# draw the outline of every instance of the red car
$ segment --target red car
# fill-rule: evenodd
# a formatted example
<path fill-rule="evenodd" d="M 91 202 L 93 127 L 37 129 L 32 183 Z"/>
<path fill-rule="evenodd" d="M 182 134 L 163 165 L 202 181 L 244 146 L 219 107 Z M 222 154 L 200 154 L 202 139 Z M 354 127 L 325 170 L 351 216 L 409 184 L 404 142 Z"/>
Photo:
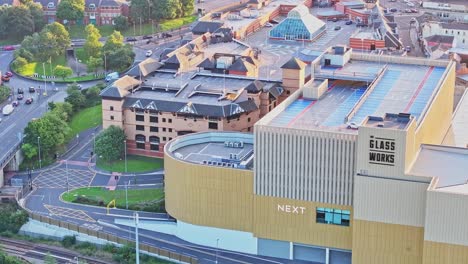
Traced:
<path fill-rule="evenodd" d="M 9 82 L 10 81 L 10 77 L 9 77 L 5 75 L 4 74 L 1 78 L 2 81 L 5 82 Z"/>
<path fill-rule="evenodd" d="M 3 46 L 3 50 L 6 51 L 11 51 L 15 50 L 15 47 L 10 45 L 6 46 Z"/>
<path fill-rule="evenodd" d="M 4 74 L 8 77 L 13 77 L 13 73 L 9 71 L 8 71 Z"/>

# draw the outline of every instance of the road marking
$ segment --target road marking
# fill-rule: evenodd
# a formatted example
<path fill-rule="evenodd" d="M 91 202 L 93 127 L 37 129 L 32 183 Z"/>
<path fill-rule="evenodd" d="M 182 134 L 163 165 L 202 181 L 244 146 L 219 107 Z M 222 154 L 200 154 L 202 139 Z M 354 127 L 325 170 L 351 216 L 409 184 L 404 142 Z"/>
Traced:
<path fill-rule="evenodd" d="M 14 124 L 12 124 L 9 126 L 5 129 L 4 129 L 2 133 L 0 133 L 0 137 L 2 137 L 4 135 L 16 125 Z"/>
<path fill-rule="evenodd" d="M 46 204 L 44 204 L 44 207 L 49 211 L 51 215 L 62 216 L 73 219 L 76 219 L 89 222 L 96 222 L 95 220 L 83 211 L 82 210 L 78 210 L 62 207 L 54 206 Z"/>

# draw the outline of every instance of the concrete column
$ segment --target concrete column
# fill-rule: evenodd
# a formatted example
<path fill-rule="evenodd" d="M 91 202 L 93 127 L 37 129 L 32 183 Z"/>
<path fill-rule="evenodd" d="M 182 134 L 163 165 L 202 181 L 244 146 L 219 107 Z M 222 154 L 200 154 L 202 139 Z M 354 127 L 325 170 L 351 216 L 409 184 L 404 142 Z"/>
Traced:
<path fill-rule="evenodd" d="M 329 259 L 330 249 L 328 248 L 326 248 L 326 259 L 325 264 L 329 264 Z"/>
<path fill-rule="evenodd" d="M 293 242 L 290 242 L 290 250 L 289 259 L 292 260 L 294 259 L 294 251 L 293 251 L 294 249 Z"/>

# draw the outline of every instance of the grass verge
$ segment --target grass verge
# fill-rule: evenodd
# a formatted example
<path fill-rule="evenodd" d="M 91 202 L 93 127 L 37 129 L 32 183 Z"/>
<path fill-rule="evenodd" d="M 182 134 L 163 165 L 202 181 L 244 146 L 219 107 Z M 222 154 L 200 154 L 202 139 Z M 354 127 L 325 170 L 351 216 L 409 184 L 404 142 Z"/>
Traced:
<path fill-rule="evenodd" d="M 126 197 L 125 190 L 117 190 L 111 191 L 101 187 L 86 187 L 82 188 L 76 189 L 62 195 L 62 200 L 69 202 L 92 205 L 101 206 L 106 207 L 114 198 L 116 202 L 116 207 L 124 209 L 126 208 Z M 164 193 L 162 189 L 128 189 L 128 201 L 129 209 L 134 210 L 139 210 L 155 212 L 164 212 L 164 202 L 162 201 L 164 197 Z"/>
<path fill-rule="evenodd" d="M 22 75 L 27 76 L 31 76 L 35 73 L 38 73 L 40 75 L 44 75 L 44 71 L 46 76 L 52 76 L 53 74 L 54 68 L 58 65 L 66 66 L 67 65 L 65 55 L 61 56 L 60 56 L 53 58 L 51 58 L 51 63 L 47 62 L 42 63 L 40 62 L 32 62 L 27 64 L 23 67 L 16 69 L 16 71 Z"/>
<path fill-rule="evenodd" d="M 100 104 L 95 106 L 87 108 L 81 110 L 73 116 L 69 124 L 71 130 L 70 132 L 70 136 L 73 136 L 87 129 L 98 126 L 98 125 L 102 124 L 102 107 Z"/>
<path fill-rule="evenodd" d="M 128 155 L 127 158 L 127 172 L 144 172 L 151 171 L 163 168 L 163 159 L 140 156 Z M 121 160 L 115 161 L 111 163 L 108 163 L 98 158 L 97 167 L 106 171 L 119 172 L 125 172 L 125 161 Z"/>

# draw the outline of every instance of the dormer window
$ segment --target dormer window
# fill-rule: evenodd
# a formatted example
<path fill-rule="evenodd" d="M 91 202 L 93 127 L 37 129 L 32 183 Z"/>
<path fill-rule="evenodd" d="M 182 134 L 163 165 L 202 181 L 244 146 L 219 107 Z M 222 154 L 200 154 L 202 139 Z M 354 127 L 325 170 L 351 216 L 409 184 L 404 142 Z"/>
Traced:
<path fill-rule="evenodd" d="M 49 9 L 53 9 L 55 6 L 53 2 L 49 2 L 47 5 L 48 10 Z"/>
<path fill-rule="evenodd" d="M 95 9 L 96 7 L 94 3 L 90 3 L 92 4 L 89 4 L 89 8 L 91 9 Z"/>

